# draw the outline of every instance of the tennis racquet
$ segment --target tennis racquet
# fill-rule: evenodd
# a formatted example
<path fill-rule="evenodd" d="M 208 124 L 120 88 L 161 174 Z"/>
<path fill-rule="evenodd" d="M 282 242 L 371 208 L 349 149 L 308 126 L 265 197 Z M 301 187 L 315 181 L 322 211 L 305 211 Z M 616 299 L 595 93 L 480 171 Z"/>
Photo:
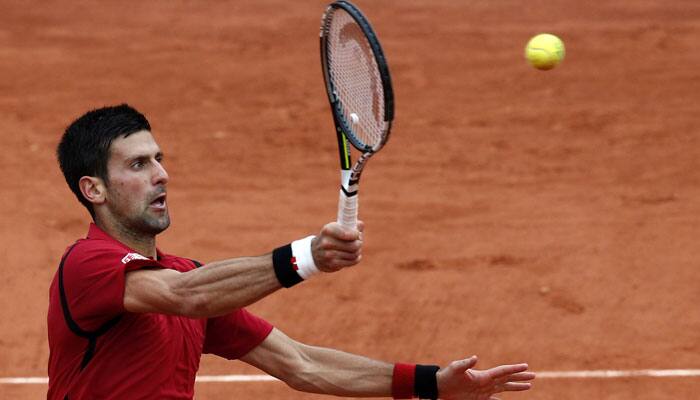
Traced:
<path fill-rule="evenodd" d="M 341 181 L 337 223 L 353 228 L 357 226 L 359 180 L 363 169 L 370 157 L 381 149 L 388 140 L 394 112 L 394 102 L 390 76 L 388 66 L 378 39 L 370 24 L 358 8 L 348 1 L 341 0 L 330 3 L 321 19 L 320 42 L 321 61 L 325 83 L 335 126 L 339 150 L 341 173 Z M 351 166 L 351 145 L 361 153 L 355 164 Z"/>

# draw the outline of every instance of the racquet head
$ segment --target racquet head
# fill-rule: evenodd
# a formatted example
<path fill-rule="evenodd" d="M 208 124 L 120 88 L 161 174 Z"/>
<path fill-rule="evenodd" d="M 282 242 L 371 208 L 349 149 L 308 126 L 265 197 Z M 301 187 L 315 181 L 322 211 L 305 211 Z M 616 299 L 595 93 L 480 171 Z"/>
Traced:
<path fill-rule="evenodd" d="M 347 1 L 342 0 L 334 2 L 328 6 L 322 20 L 320 35 L 321 39 L 321 57 L 326 87 L 339 136 L 343 134 L 355 148 L 366 153 L 376 152 L 385 144 L 388 139 L 394 112 L 393 92 L 387 63 L 377 37 L 368 21 L 356 6 Z"/>

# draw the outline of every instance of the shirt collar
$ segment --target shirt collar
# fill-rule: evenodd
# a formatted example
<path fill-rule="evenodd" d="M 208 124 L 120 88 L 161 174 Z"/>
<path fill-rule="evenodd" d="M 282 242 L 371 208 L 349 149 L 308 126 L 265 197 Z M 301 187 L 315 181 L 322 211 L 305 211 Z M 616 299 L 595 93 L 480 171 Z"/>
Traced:
<path fill-rule="evenodd" d="M 90 223 L 87 235 L 87 239 L 92 239 L 105 240 L 113 242 L 118 244 L 131 252 L 137 252 L 123 243 L 112 237 L 101 229 L 94 223 Z M 156 247 L 156 252 L 157 256 L 156 260 L 161 260 L 167 256 L 163 253 Z"/>

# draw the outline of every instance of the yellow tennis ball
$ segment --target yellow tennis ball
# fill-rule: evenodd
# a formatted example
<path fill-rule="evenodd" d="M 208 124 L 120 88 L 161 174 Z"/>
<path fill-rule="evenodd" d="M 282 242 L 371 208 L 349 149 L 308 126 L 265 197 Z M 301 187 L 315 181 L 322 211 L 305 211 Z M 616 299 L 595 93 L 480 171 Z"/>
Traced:
<path fill-rule="evenodd" d="M 565 58 L 565 48 L 563 42 L 557 36 L 547 33 L 543 33 L 535 36 L 530 39 L 525 48 L 525 56 L 532 66 L 541 70 L 548 70 L 553 68 L 559 64 Z"/>

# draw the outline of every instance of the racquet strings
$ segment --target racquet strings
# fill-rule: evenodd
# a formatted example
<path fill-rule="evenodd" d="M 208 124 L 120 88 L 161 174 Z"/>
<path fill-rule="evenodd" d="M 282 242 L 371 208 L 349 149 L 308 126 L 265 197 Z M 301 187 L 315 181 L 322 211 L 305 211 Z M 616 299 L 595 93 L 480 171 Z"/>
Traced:
<path fill-rule="evenodd" d="M 327 56 L 330 79 L 336 92 L 340 105 L 340 111 L 352 135 L 362 147 L 374 147 L 380 144 L 388 130 L 384 119 L 385 115 L 384 92 L 381 77 L 377 63 L 367 38 L 361 28 L 349 14 L 341 9 L 336 9 L 332 15 L 328 27 Z M 351 114 L 355 114 L 357 118 L 353 119 Z"/>

